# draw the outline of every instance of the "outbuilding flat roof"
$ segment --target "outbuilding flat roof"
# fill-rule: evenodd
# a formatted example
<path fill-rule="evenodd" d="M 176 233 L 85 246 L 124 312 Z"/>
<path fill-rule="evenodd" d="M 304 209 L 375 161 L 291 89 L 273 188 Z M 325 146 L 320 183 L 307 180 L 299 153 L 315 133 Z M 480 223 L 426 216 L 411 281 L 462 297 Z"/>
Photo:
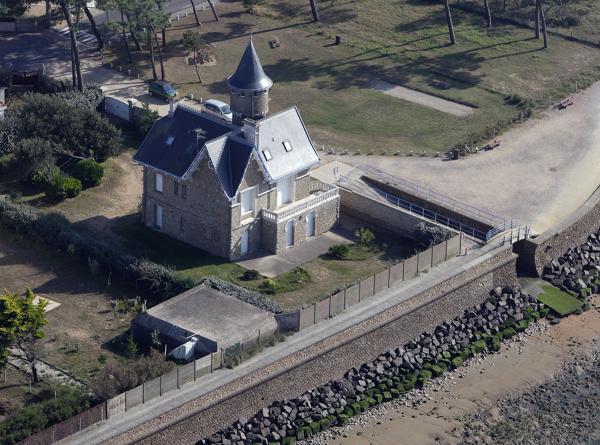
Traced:
<path fill-rule="evenodd" d="M 165 327 L 174 328 L 179 331 L 181 336 L 188 338 L 193 335 L 198 335 L 216 342 L 220 348 L 226 348 L 239 342 L 243 342 L 256 339 L 259 329 L 263 333 L 271 333 L 276 330 L 277 324 L 273 314 L 256 307 L 205 285 L 200 285 L 150 309 L 145 314 L 139 315 L 146 319 L 137 321 L 147 328 L 155 327 L 166 334 Z"/>

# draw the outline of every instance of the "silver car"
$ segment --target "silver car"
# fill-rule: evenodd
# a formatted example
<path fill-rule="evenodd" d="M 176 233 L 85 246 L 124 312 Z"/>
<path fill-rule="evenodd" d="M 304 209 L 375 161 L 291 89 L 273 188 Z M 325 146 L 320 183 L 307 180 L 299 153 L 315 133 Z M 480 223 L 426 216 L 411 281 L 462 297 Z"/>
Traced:
<path fill-rule="evenodd" d="M 203 109 L 206 113 L 214 115 L 223 119 L 231 123 L 233 117 L 231 109 L 228 104 L 218 100 L 211 99 L 203 102 Z"/>

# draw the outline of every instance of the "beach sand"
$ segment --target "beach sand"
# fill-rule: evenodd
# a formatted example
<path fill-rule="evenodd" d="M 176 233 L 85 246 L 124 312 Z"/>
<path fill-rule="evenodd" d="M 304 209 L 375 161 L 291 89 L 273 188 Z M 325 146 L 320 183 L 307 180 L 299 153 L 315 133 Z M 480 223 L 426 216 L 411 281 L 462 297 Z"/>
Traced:
<path fill-rule="evenodd" d="M 560 324 L 551 326 L 543 322 L 532 328 L 532 333 L 507 344 L 496 354 L 473 358 L 467 365 L 434 381 L 423 390 L 415 390 L 405 398 L 382 405 L 354 419 L 359 424 L 330 430 L 312 439 L 310 443 L 341 445 L 393 445 L 454 444 L 461 440 L 463 423 L 462 416 L 489 409 L 493 418 L 496 404 L 499 400 L 517 396 L 539 385 L 560 372 L 564 364 L 580 354 L 586 355 L 600 348 L 600 297 L 594 296 L 592 309 L 578 316 L 572 316 L 562 320 Z"/>

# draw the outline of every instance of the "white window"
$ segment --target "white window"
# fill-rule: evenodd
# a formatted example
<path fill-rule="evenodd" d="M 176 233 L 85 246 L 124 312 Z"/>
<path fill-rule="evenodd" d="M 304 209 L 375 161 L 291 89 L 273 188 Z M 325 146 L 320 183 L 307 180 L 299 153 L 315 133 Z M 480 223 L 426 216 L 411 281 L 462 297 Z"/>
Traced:
<path fill-rule="evenodd" d="M 241 211 L 242 215 L 244 215 L 254 211 L 255 210 L 256 196 L 256 188 L 252 187 L 241 192 Z"/>
<path fill-rule="evenodd" d="M 155 227 L 158 229 L 162 229 L 163 225 L 163 209 L 160 205 L 156 204 L 155 205 Z"/>
<path fill-rule="evenodd" d="M 159 173 L 155 173 L 155 190 L 158 192 L 163 192 L 163 175 Z"/>
<path fill-rule="evenodd" d="M 173 136 L 169 136 L 166 141 L 167 146 L 168 145 L 172 145 L 173 142 L 175 137 Z"/>
<path fill-rule="evenodd" d="M 262 151 L 264 157 L 266 161 L 269 161 L 273 159 L 273 157 L 269 149 L 266 149 Z"/>
<path fill-rule="evenodd" d="M 277 205 L 280 206 L 284 204 L 290 203 L 294 201 L 294 184 L 295 176 L 293 175 L 277 181 Z"/>
<path fill-rule="evenodd" d="M 284 147 L 286 152 L 290 152 L 294 149 L 293 148 L 290 141 L 283 141 L 283 145 Z"/>

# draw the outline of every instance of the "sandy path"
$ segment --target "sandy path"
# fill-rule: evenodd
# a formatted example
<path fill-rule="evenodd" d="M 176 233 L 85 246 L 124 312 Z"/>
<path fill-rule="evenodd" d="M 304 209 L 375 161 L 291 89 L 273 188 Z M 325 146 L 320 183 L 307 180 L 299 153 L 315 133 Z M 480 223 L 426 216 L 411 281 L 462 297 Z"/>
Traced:
<path fill-rule="evenodd" d="M 500 353 L 476 360 L 472 365 L 461 369 L 434 383 L 419 398 L 425 402 L 416 406 L 402 406 L 398 403 L 390 404 L 384 409 L 377 409 L 375 413 L 366 415 L 370 420 L 366 425 L 351 427 L 337 438 L 318 442 L 339 445 L 417 445 L 440 443 L 449 444 L 458 442 L 461 422 L 456 417 L 482 409 L 493 409 L 495 402 L 508 396 L 518 394 L 545 381 L 561 369 L 562 365 L 575 354 L 588 353 L 599 346 L 597 342 L 600 337 L 600 313 L 596 310 L 591 310 L 580 316 L 573 316 L 564 320 L 558 325 L 548 327 L 546 331 L 536 333 L 519 342 L 503 347 Z"/>
<path fill-rule="evenodd" d="M 383 81 L 376 81 L 372 83 L 371 88 L 378 92 L 411 102 L 424 106 L 435 109 L 439 111 L 461 117 L 471 115 L 475 110 L 475 108 L 464 105 L 434 96 L 408 88 Z"/>
<path fill-rule="evenodd" d="M 438 158 L 365 156 L 324 156 L 324 162 L 335 159 L 350 164 L 368 164 L 379 168 L 389 173 L 431 188 L 466 203 L 498 215 L 532 225 L 536 232 L 541 232 L 555 224 L 582 204 L 600 184 L 600 82 L 583 92 L 574 96 L 575 104 L 564 111 L 552 111 L 513 129 L 500 137 L 502 143 L 501 147 L 492 151 L 470 155 L 465 160 L 443 162 Z"/>

